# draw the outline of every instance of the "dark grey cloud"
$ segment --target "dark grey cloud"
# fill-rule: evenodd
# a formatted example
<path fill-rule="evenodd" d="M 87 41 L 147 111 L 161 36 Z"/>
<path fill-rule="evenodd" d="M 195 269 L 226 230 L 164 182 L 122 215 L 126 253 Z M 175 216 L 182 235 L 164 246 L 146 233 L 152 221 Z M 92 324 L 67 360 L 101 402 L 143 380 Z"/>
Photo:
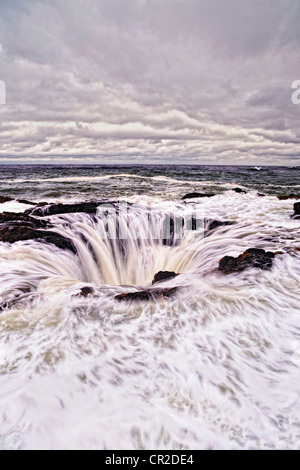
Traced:
<path fill-rule="evenodd" d="M 300 154 L 299 133 L 300 106 L 291 104 L 291 83 L 299 78 L 299 35 L 300 3 L 296 0 L 66 0 L 12 0 L 0 3 L 0 79 L 7 83 L 7 105 L 0 108 L 0 158 L 62 158 L 83 155 L 83 161 L 111 162 L 120 160 L 196 162 L 292 164 Z"/>

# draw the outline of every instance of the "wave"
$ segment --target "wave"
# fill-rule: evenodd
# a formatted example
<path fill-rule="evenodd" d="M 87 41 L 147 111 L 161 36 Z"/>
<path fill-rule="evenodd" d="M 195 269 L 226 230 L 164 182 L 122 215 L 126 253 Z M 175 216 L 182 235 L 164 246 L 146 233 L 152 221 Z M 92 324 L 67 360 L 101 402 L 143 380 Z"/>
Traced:
<path fill-rule="evenodd" d="M 125 174 L 109 174 L 111 175 L 87 176 L 72 176 L 60 177 L 46 178 L 30 179 L 32 178 L 24 179 L 15 179 L 7 180 L 4 182 L 8 184 L 29 183 L 38 183 L 51 182 L 58 183 L 71 182 L 100 181 L 109 179 L 114 178 L 124 177 L 133 178 L 143 178 L 137 175 Z"/>
<path fill-rule="evenodd" d="M 164 183 L 164 182 L 172 184 L 199 185 L 205 185 L 210 186 L 219 185 L 233 188 L 238 187 L 245 188 L 245 186 L 239 185 L 234 183 L 226 182 L 220 182 L 212 180 L 200 180 L 181 179 L 169 177 L 161 175 L 155 176 L 145 176 L 133 174 L 125 173 L 117 173 L 115 174 L 111 174 L 95 176 L 70 176 L 47 178 L 26 178 L 6 179 L 4 180 L 5 184 L 39 183 L 59 183 L 72 182 L 76 183 L 85 182 L 94 182 L 107 180 L 111 179 L 128 178 L 155 181 Z"/>

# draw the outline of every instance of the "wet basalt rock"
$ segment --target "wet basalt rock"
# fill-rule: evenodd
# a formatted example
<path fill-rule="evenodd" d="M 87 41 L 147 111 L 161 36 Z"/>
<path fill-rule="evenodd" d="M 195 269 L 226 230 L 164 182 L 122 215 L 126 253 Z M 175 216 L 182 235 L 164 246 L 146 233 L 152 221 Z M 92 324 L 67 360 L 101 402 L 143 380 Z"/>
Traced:
<path fill-rule="evenodd" d="M 240 188 L 233 188 L 232 191 L 233 191 L 240 194 L 247 194 L 247 191 L 244 190 Z"/>
<path fill-rule="evenodd" d="M 182 200 L 192 199 L 209 197 L 213 197 L 217 194 L 207 193 L 200 193 L 194 192 L 192 193 L 186 194 L 186 195 L 182 197 Z"/>
<path fill-rule="evenodd" d="M 20 201 L 18 198 L 17 202 L 21 203 L 19 204 L 30 205 L 34 206 L 37 204 L 34 202 L 22 199 Z"/>
<path fill-rule="evenodd" d="M 43 217 L 55 215 L 71 214 L 78 213 L 84 213 L 94 215 L 96 215 L 99 207 L 103 206 L 107 206 L 109 208 L 114 207 L 116 210 L 118 207 L 116 202 L 104 201 L 87 201 L 89 202 L 84 202 L 69 204 L 63 204 L 61 203 L 57 204 L 53 204 L 41 203 L 32 208 L 25 211 L 25 214 L 38 217 Z"/>
<path fill-rule="evenodd" d="M 69 250 L 75 254 L 77 251 L 73 242 L 69 239 L 55 232 L 46 230 L 44 230 L 53 227 L 49 222 L 35 218 L 23 213 L 15 213 L 5 212 L 0 215 L 0 242 L 8 243 L 12 244 L 19 241 L 35 240 L 36 241 L 54 245 L 61 249 Z"/>
<path fill-rule="evenodd" d="M 4 196 L 0 196 L 0 204 L 4 204 L 3 203 L 12 201 L 13 199 L 9 197 Z"/>
<path fill-rule="evenodd" d="M 161 271 L 156 274 L 155 274 L 154 278 L 152 282 L 152 285 L 168 280 L 170 280 L 175 278 L 180 274 L 178 273 L 166 271 Z"/>
<path fill-rule="evenodd" d="M 230 226 L 235 224 L 234 222 L 228 221 L 211 220 L 207 220 L 206 223 L 206 233 L 220 227 L 226 226 Z"/>
<path fill-rule="evenodd" d="M 87 298 L 89 296 L 94 294 L 94 289 L 91 287 L 83 287 L 80 292 L 76 295 L 76 297 L 80 297 Z"/>
<path fill-rule="evenodd" d="M 8 202 L 15 201 L 21 204 L 30 205 L 37 205 L 35 204 L 37 203 L 22 199 L 15 199 L 10 197 L 4 196 L 0 196 L 0 204 L 2 204 Z"/>
<path fill-rule="evenodd" d="M 98 203 L 88 202 L 87 203 L 69 204 L 61 204 L 39 205 L 33 208 L 26 211 L 26 214 L 38 217 L 42 217 L 46 216 L 66 214 L 79 213 L 81 212 L 95 215 L 97 213 Z"/>
<path fill-rule="evenodd" d="M 300 199 L 300 196 L 299 195 L 291 194 L 289 195 L 277 195 L 277 198 L 282 201 L 292 199 Z"/>
<path fill-rule="evenodd" d="M 12 244 L 19 241 L 23 241 L 34 240 L 41 243 L 52 244 L 59 248 L 64 250 L 68 250 L 75 254 L 77 253 L 76 247 L 70 239 L 66 238 L 61 235 L 51 231 L 40 230 L 33 227 L 27 224 L 25 225 L 15 222 L 10 222 L 0 226 L 0 242 L 8 243 Z"/>
<path fill-rule="evenodd" d="M 294 204 L 294 215 L 293 213 L 292 218 L 299 219 L 300 219 L 300 202 L 298 202 Z"/>
<path fill-rule="evenodd" d="M 156 289 L 152 289 L 134 292 L 120 294 L 114 297 L 116 300 L 121 302 L 123 301 L 127 302 L 134 301 L 146 301 L 161 300 L 173 297 L 177 292 L 179 288 L 175 287 L 174 288 Z"/>
<path fill-rule="evenodd" d="M 15 224 L 21 224 L 21 225 L 37 229 L 49 227 L 51 226 L 47 221 L 36 219 L 32 217 L 22 213 L 21 213 L 4 212 L 0 214 L 0 224 L 7 224 L 12 222 Z"/>
<path fill-rule="evenodd" d="M 268 270 L 272 268 L 274 259 L 275 259 L 275 254 L 271 252 L 266 252 L 265 250 L 252 248 L 253 249 L 249 249 L 242 254 L 236 258 L 230 256 L 226 256 L 220 260 L 218 270 L 219 271 L 225 274 L 235 273 L 244 271 L 249 268 L 258 268 L 264 270 Z"/>

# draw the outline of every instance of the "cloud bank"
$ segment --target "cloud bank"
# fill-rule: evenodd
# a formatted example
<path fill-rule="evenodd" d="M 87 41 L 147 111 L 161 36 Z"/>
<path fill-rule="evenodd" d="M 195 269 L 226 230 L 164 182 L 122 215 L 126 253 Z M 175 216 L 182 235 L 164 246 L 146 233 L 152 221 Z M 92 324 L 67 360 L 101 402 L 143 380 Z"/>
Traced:
<path fill-rule="evenodd" d="M 6 83 L 6 105 L 0 105 L 0 162 L 24 161 L 51 162 L 62 161 L 92 163 L 141 163 L 268 164 L 292 165 L 300 163 L 300 107 L 292 103 L 292 83 L 300 78 L 299 64 L 300 60 L 300 2 L 295 0 L 65 0 L 12 0 L 0 3 L 0 79 Z"/>

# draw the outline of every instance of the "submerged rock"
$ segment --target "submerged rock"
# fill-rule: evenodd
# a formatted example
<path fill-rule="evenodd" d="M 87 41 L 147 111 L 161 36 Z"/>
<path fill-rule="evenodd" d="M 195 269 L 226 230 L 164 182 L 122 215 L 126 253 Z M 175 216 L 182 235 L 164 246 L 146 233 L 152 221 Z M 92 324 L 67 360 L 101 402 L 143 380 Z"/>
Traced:
<path fill-rule="evenodd" d="M 182 199 L 183 200 L 198 198 L 213 197 L 216 195 L 211 193 L 204 194 L 206 193 L 201 193 L 193 192 L 195 193 L 190 193 L 185 195 Z"/>
<path fill-rule="evenodd" d="M 165 271 L 161 271 L 156 274 L 155 275 L 151 285 L 153 285 L 157 283 L 172 279 L 173 279 L 179 275 L 179 273 Z"/>
<path fill-rule="evenodd" d="M 300 202 L 298 202 L 294 204 L 294 213 L 292 217 L 296 219 L 300 219 Z"/>
<path fill-rule="evenodd" d="M 83 297 L 85 298 L 89 296 L 89 295 L 93 295 L 94 293 L 94 289 L 91 287 L 83 287 L 80 292 L 75 296 L 78 297 Z"/>
<path fill-rule="evenodd" d="M 268 270 L 272 268 L 275 254 L 271 252 L 267 252 L 262 249 L 249 249 L 238 257 L 236 258 L 230 256 L 226 256 L 220 260 L 218 270 L 225 274 L 229 274 L 243 271 L 247 269 L 252 267 L 259 268 L 263 270 Z"/>
<path fill-rule="evenodd" d="M 247 191 L 244 190 L 240 188 L 234 188 L 231 190 L 237 193 L 243 194 L 247 194 Z"/>
<path fill-rule="evenodd" d="M 142 301 L 161 300 L 165 298 L 170 298 L 178 291 L 178 287 L 173 288 L 157 289 L 152 289 L 130 293 L 126 293 L 115 296 L 115 299 L 119 301 Z"/>
<path fill-rule="evenodd" d="M 289 195 L 277 195 L 277 198 L 282 201 L 292 199 L 298 199 L 300 198 L 299 195 L 291 194 Z"/>

